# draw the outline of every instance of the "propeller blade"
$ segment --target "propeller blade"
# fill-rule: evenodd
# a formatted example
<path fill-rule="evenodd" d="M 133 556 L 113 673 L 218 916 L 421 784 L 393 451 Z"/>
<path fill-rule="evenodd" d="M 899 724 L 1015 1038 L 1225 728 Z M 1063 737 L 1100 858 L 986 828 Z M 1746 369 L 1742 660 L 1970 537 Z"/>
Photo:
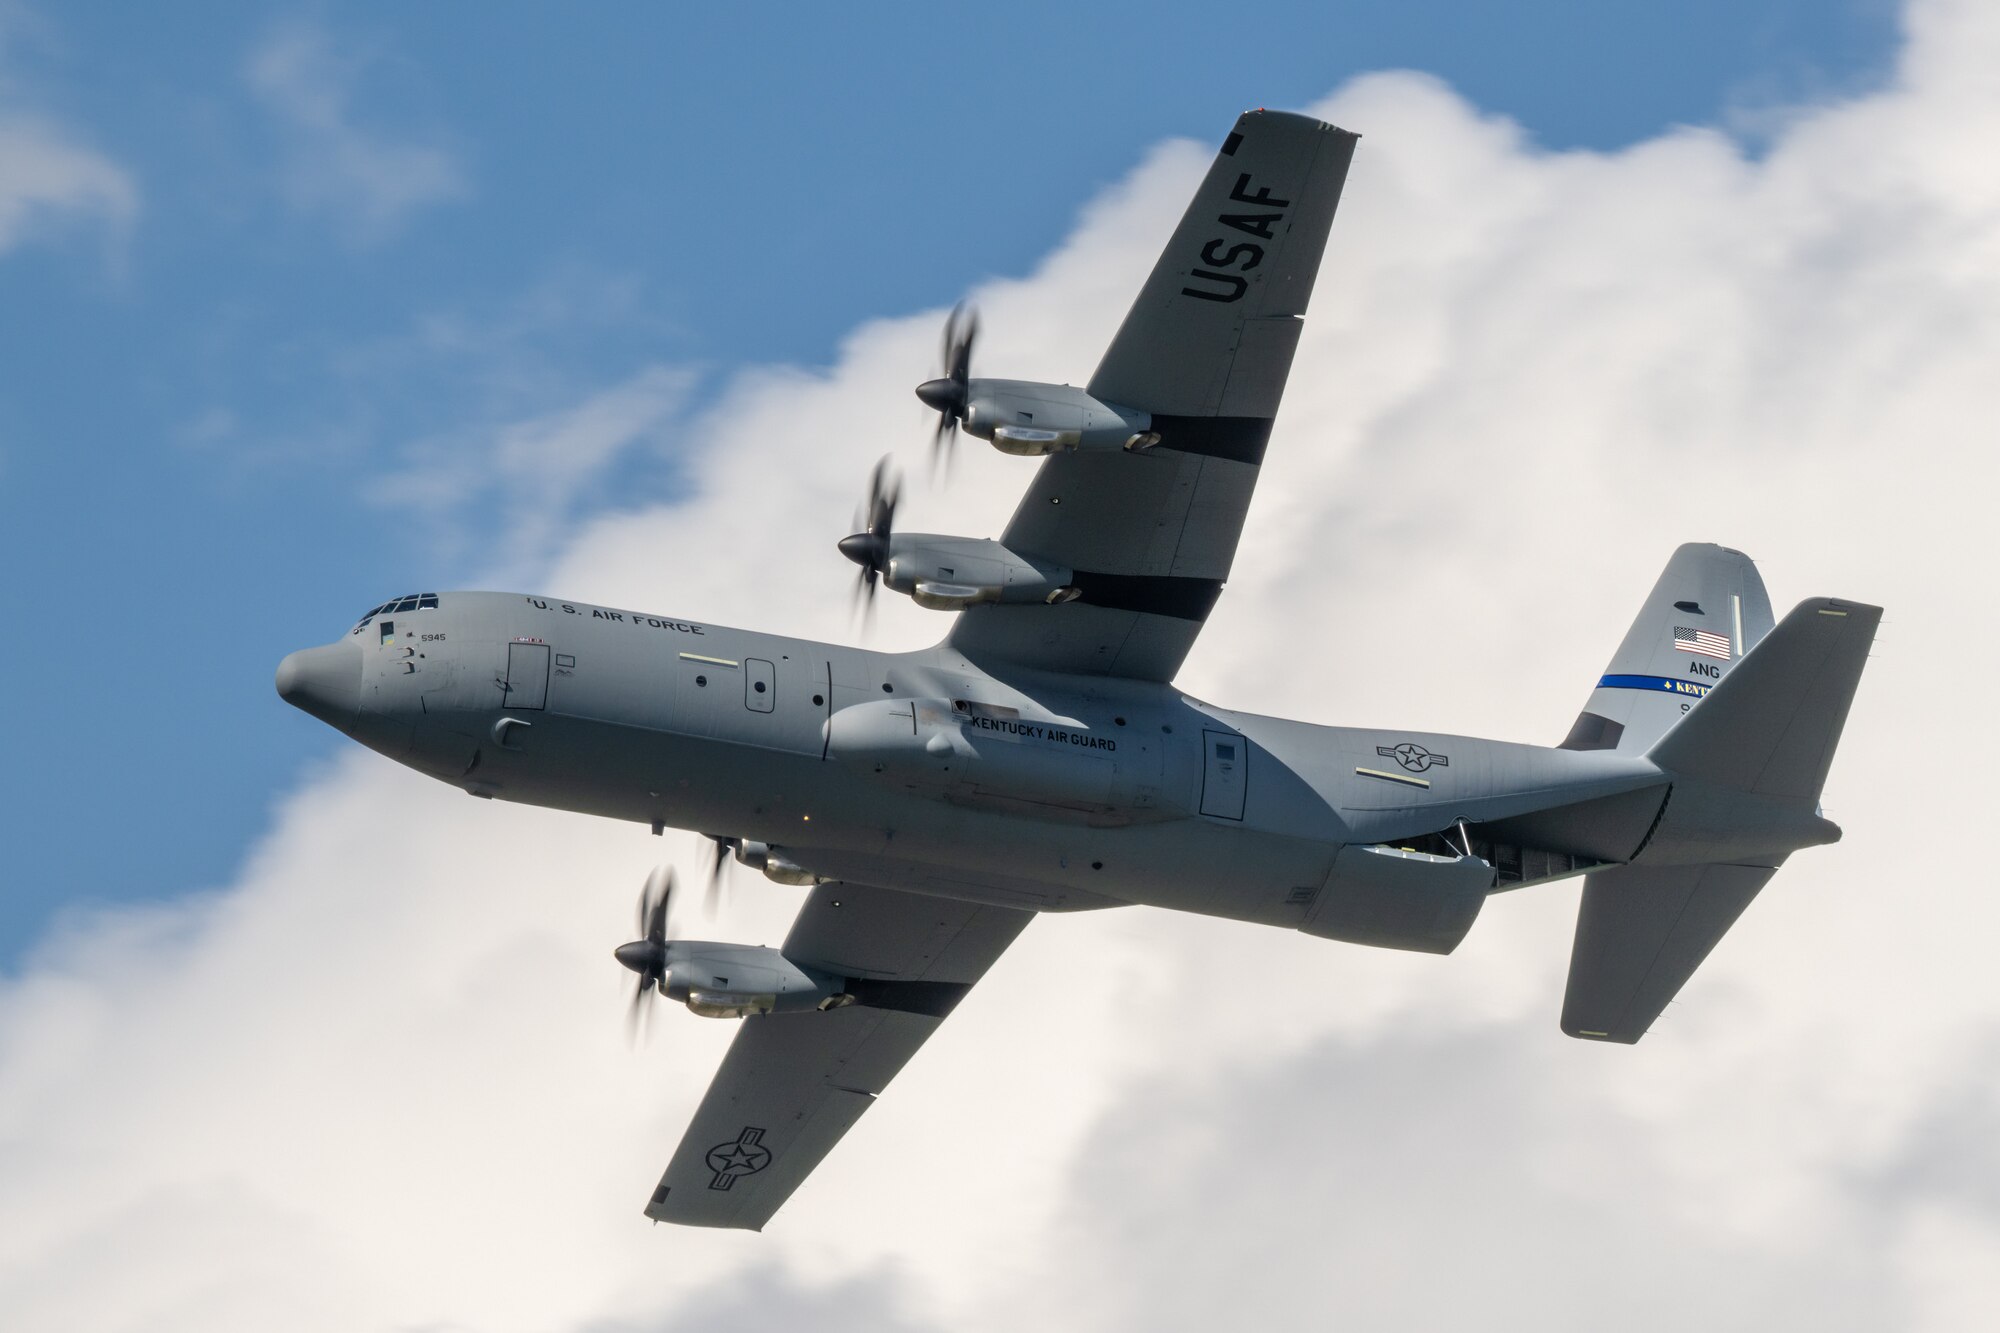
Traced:
<path fill-rule="evenodd" d="M 929 457 L 932 471 L 936 472 L 942 461 L 947 463 L 951 454 L 955 449 L 957 434 L 957 418 L 949 413 L 941 413 L 931 436 Z"/>
<path fill-rule="evenodd" d="M 877 583 L 886 570 L 892 547 L 896 512 L 900 503 L 900 481 L 888 456 L 884 456 L 872 469 L 868 490 L 863 504 L 856 514 L 857 531 L 839 541 L 836 546 L 844 556 L 861 567 L 850 596 L 850 611 L 861 610 L 865 625 L 872 609 Z"/>
<path fill-rule="evenodd" d="M 617 962 L 637 974 L 638 981 L 626 1011 L 627 1037 L 636 1044 L 645 1025 L 650 1023 L 649 991 L 663 995 L 668 953 L 667 933 L 671 903 L 675 886 L 675 873 L 671 867 L 661 866 L 649 873 L 638 900 L 638 927 L 641 938 L 621 945 L 613 951 Z"/>
<path fill-rule="evenodd" d="M 968 302 L 960 301 L 953 309 L 948 317 L 944 332 L 944 362 L 946 369 L 946 377 L 952 380 L 963 390 L 968 382 L 971 357 L 978 330 L 978 311 Z"/>
<path fill-rule="evenodd" d="M 674 873 L 669 867 L 655 870 L 648 880 L 642 899 L 644 905 L 643 920 L 643 938 L 650 943 L 664 943 L 668 911 L 675 883 Z"/>
<path fill-rule="evenodd" d="M 978 331 L 977 310 L 967 302 L 961 302 L 949 313 L 943 329 L 941 354 L 943 375 L 918 386 L 916 392 L 919 399 L 939 413 L 931 438 L 930 459 L 932 474 L 936 477 L 941 460 L 947 467 L 956 442 L 959 427 L 967 413 L 971 362 Z"/>
<path fill-rule="evenodd" d="M 634 992 L 626 1014 L 627 1041 L 636 1046 L 641 1038 L 642 1031 L 649 1021 L 650 1007 L 646 1002 L 648 989 L 652 984 L 651 976 L 642 976 Z"/>
<path fill-rule="evenodd" d="M 712 854 L 703 900 L 705 919 L 713 920 L 718 912 L 726 867 L 729 861 L 733 840 L 711 836 Z"/>

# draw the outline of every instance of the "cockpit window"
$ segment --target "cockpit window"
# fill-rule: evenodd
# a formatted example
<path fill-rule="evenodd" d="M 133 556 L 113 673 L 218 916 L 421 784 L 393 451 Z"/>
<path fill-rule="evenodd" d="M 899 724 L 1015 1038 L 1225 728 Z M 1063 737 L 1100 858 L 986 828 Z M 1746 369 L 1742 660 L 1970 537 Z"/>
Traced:
<path fill-rule="evenodd" d="M 434 593 L 422 593 L 403 596 L 381 604 L 365 613 L 350 633 L 359 634 L 376 616 L 384 614 L 396 614 L 419 610 L 439 609 L 439 595 Z"/>

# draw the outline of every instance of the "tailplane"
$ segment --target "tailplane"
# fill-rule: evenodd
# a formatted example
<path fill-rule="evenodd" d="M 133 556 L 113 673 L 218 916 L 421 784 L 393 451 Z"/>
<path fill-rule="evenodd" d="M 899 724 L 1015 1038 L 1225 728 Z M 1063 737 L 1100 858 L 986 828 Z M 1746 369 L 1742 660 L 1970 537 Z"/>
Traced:
<path fill-rule="evenodd" d="M 1713 864 L 1652 869 L 1627 866 L 1588 875 L 1579 912 L 1561 1020 L 1561 1030 L 1572 1037 L 1625 1044 L 1637 1043 L 1776 871 L 1776 867 Z"/>
<path fill-rule="evenodd" d="M 1840 830 L 1821 815 L 1817 805 L 1881 616 L 1880 607 L 1816 597 L 1802 603 L 1737 659 L 1717 659 L 1726 675 L 1647 747 L 1646 755 L 1673 783 L 1664 809 L 1634 863 L 1589 874 L 1580 907 L 1561 1026 L 1571 1036 L 1630 1044 L 1641 1038 L 1793 850 L 1838 839 Z M 1661 715 L 1657 708 L 1627 714 L 1638 725 L 1650 724 Z M 1743 599 L 1747 629 L 1751 600 L 1740 590 L 1729 595 Z M 1721 549 L 1683 547 L 1675 563 L 1689 552 Z M 1764 607 L 1761 587 L 1753 583 L 1758 608 Z"/>
<path fill-rule="evenodd" d="M 1649 748 L 1648 757 L 1671 776 L 1762 797 L 1813 803 L 1820 795 L 1883 610 L 1878 607 L 1828 598 L 1813 598 L 1801 603 L 1691 712 Z"/>

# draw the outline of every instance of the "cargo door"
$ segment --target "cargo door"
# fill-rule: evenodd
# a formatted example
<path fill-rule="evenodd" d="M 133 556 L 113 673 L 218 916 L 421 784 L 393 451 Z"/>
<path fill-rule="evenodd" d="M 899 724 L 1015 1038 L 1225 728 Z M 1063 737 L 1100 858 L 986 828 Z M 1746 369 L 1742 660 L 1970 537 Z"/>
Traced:
<path fill-rule="evenodd" d="M 1207 730 L 1204 734 L 1204 777 L 1200 810 L 1203 815 L 1236 820 L 1243 819 L 1247 773 L 1248 745 L 1246 739 L 1236 733 Z"/>
<path fill-rule="evenodd" d="M 519 710 L 543 710 L 546 704 L 550 666 L 550 646 L 542 643 L 511 642 L 508 646 L 508 670 L 504 685 L 503 708 Z"/>

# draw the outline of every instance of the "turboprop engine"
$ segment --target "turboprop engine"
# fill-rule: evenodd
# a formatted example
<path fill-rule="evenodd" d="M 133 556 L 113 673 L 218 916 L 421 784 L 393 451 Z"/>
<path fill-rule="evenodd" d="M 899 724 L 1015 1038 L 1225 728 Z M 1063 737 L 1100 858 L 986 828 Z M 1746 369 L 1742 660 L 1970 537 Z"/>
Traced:
<path fill-rule="evenodd" d="M 1075 449 L 1146 449 L 1159 442 L 1148 413 L 1104 402 L 1073 386 L 1038 382 L 970 377 L 970 364 L 978 327 L 977 313 L 963 303 L 953 310 L 944 327 L 941 376 L 921 383 L 914 392 L 924 404 L 939 413 L 932 446 L 934 467 L 941 452 L 951 446 L 960 427 L 1009 454 L 1034 456 Z"/>
<path fill-rule="evenodd" d="M 866 568 L 872 564 L 886 587 L 911 597 L 918 605 L 937 610 L 956 610 L 982 602 L 1029 603 L 1062 603 L 1079 595 L 1070 568 L 1015 552 L 996 540 L 921 533 L 894 533 L 884 539 L 871 534 L 856 534 L 840 541 L 839 550 Z"/>
<path fill-rule="evenodd" d="M 633 998 L 629 1018 L 636 1028 L 649 990 L 685 1004 L 695 1015 L 735 1019 L 757 1014 L 836 1008 L 854 1001 L 845 978 L 798 965 L 775 948 L 718 942 L 668 939 L 666 930 L 675 877 L 663 868 L 648 878 L 639 903 L 641 938 L 616 947 L 613 954 L 620 964 L 639 975 Z"/>
<path fill-rule="evenodd" d="M 1161 736 L 1142 736 L 1137 729 L 1105 731 L 1072 720 L 1024 718 L 1014 709 L 943 699 L 886 699 L 840 709 L 824 724 L 828 756 L 873 780 L 926 797 L 1049 820 L 1107 826 L 1169 819 L 1187 813 L 1186 802 L 1171 799 L 1163 790 L 1164 757 Z"/>
<path fill-rule="evenodd" d="M 851 1001 L 845 994 L 844 980 L 799 967 L 774 947 L 689 940 L 667 943 L 664 977 L 658 988 L 666 997 L 683 1003 L 697 1015 L 720 1018 L 832 1008 Z"/>
<path fill-rule="evenodd" d="M 1079 595 L 1071 569 L 1046 560 L 1016 552 L 997 541 L 936 534 L 896 532 L 894 523 L 901 487 L 886 457 L 873 470 L 868 497 L 855 518 L 860 529 L 836 543 L 842 554 L 862 568 L 855 594 L 870 606 L 879 581 L 929 609 L 956 610 L 981 602 L 1063 603 Z"/>
<path fill-rule="evenodd" d="M 1150 413 L 1102 402 L 1081 389 L 1066 385 L 999 379 L 968 380 L 961 424 L 967 433 L 989 441 L 999 450 L 1012 455 L 1035 456 L 1076 449 L 1144 449 L 1159 440 L 1151 431 Z"/>

